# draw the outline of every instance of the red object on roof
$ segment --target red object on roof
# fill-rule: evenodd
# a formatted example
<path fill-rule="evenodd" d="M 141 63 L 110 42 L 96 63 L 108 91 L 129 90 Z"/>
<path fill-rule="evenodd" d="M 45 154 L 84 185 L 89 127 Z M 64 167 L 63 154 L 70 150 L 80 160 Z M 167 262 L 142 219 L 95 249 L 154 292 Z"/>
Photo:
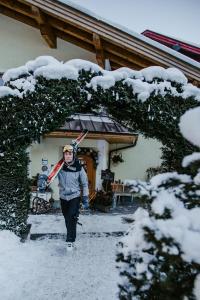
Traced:
<path fill-rule="evenodd" d="M 160 43 L 181 53 L 199 62 L 200 62 L 200 47 L 193 45 L 177 39 L 173 38 L 154 32 L 150 30 L 145 30 L 145 31 L 140 34 L 142 34 L 147 37 Z"/>

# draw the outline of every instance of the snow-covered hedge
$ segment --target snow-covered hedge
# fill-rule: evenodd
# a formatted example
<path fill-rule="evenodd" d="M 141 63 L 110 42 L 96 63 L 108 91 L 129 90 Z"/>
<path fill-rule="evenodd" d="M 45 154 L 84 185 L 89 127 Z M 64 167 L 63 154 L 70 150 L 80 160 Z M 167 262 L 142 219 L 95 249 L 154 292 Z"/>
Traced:
<path fill-rule="evenodd" d="M 2 189 L 0 193 L 0 205 L 5 208 L 0 213 L 0 228 L 13 230 L 19 234 L 26 226 L 25 217 L 21 219 L 21 215 L 27 216 L 27 190 L 29 185 L 27 177 L 27 165 L 28 159 L 26 150 L 32 141 L 39 140 L 41 135 L 59 128 L 69 116 L 76 112 L 98 112 L 104 106 L 111 115 L 134 130 L 142 133 L 147 137 L 157 138 L 163 145 L 163 168 L 170 170 L 182 169 L 180 162 L 184 152 L 187 156 L 196 149 L 184 140 L 178 130 L 179 117 L 189 108 L 198 106 L 200 98 L 200 90 L 187 82 L 187 78 L 178 70 L 174 68 L 149 67 L 140 71 L 136 71 L 125 68 L 121 68 L 115 71 L 108 71 L 104 70 L 94 63 L 77 59 L 69 61 L 65 63 L 57 61 L 54 57 L 43 56 L 28 62 L 24 66 L 9 70 L 2 76 L 6 86 L 0 88 L 0 117 L 2 121 L 0 128 L 0 173 L 3 181 L 7 186 L 2 185 Z M 18 183 L 20 188 L 9 193 L 10 182 Z M 7 217 L 11 214 L 15 217 L 12 221 Z M 22 206 L 18 203 L 26 203 Z"/>
<path fill-rule="evenodd" d="M 119 285 L 120 289 L 119 294 L 119 299 L 177 299 L 200 299 L 200 274 L 200 175 L 200 152 L 191 154 L 183 159 L 183 167 L 187 168 L 185 174 L 179 174 L 176 172 L 171 172 L 161 174 L 154 177 L 148 183 L 133 181 L 130 183 L 134 192 L 138 193 L 143 202 L 143 208 L 139 208 L 133 216 L 134 222 L 130 230 L 120 243 L 117 257 L 118 265 L 122 279 Z M 184 137 L 194 144 L 200 147 L 200 107 L 188 111 L 181 117 L 180 124 L 180 129 Z"/>

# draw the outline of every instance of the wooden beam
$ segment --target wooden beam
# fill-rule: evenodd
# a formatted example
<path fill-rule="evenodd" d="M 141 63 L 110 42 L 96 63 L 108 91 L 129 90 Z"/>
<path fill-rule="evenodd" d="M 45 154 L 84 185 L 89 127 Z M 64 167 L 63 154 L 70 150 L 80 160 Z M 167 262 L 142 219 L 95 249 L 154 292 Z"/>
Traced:
<path fill-rule="evenodd" d="M 144 63 L 149 62 L 149 65 L 159 65 L 165 67 L 177 67 L 191 80 L 195 80 L 200 82 L 199 68 L 176 56 L 158 47 L 147 41 L 113 26 L 95 18 L 68 5 L 64 4 L 59 1 L 51 0 L 0 0 L 1 12 L 18 20 L 26 20 L 24 23 L 32 25 L 33 15 L 29 17 L 29 8 L 27 7 L 35 6 L 45 12 L 46 18 L 50 16 L 55 19 L 62 21 L 68 26 L 68 24 L 79 29 L 78 34 L 82 33 L 86 34 L 82 38 L 77 36 L 76 37 L 76 41 L 85 39 L 87 35 L 90 37 L 93 44 L 93 52 L 96 53 L 92 36 L 95 34 L 99 35 L 100 40 L 103 45 L 104 55 L 106 58 L 105 49 L 105 42 L 109 43 L 113 49 L 107 49 L 108 52 L 114 51 L 114 46 L 118 46 L 120 50 L 118 55 L 112 52 L 113 55 L 118 56 L 125 50 L 131 53 L 135 59 L 145 59 Z M 43 35 L 48 39 L 51 35 L 52 27 L 50 31 L 46 30 L 46 35 Z M 2 11 L 3 6 L 6 8 L 13 9 L 13 13 L 11 15 L 11 11 Z M 142 63 L 138 61 L 135 61 L 136 64 L 142 67 Z M 130 59 L 129 54 L 126 60 Z M 38 28 L 38 24 L 34 27 Z M 83 45 L 87 45 L 88 41 Z M 29 18 L 23 18 L 23 16 Z M 123 57 L 124 61 L 125 57 Z"/>
<path fill-rule="evenodd" d="M 0 13 L 12 18 L 23 23 L 31 26 L 35 28 L 38 28 L 38 25 L 35 20 L 20 13 L 10 9 L 6 7 L 1 5 L 1 1 L 0 3 Z"/>
<path fill-rule="evenodd" d="M 135 42 L 134 38 L 115 27 L 109 25 L 90 16 L 67 5 L 63 5 L 63 4 L 56 1 L 50 0 L 42 1 L 44 0 L 26 0 L 26 2 L 31 4 L 36 3 L 39 8 L 45 9 L 45 12 L 52 16 L 56 16 L 57 18 L 82 30 L 90 33 L 94 33 L 98 34 L 105 40 L 111 41 L 112 44 L 113 40 L 122 48 L 129 49 L 130 51 L 130 45 L 132 50 L 138 51 L 144 58 L 145 56 L 143 49 L 144 45 L 143 41 L 137 40 Z M 152 49 L 145 49 L 145 51 L 149 51 L 151 54 Z"/>
<path fill-rule="evenodd" d="M 118 67 L 126 67 L 130 68 L 134 70 L 138 70 L 141 69 L 141 66 L 133 62 L 127 61 L 127 60 L 120 57 L 116 55 L 105 52 L 105 55 L 107 59 L 108 57 L 111 62 L 112 67 L 113 66 L 112 62 L 113 62 L 118 65 L 120 66 Z"/>
<path fill-rule="evenodd" d="M 89 33 L 83 30 L 68 23 L 55 18 L 56 17 L 48 16 L 48 20 L 50 25 L 54 28 L 64 32 L 86 42 L 93 45 L 93 42 L 92 33 Z"/>
<path fill-rule="evenodd" d="M 111 70 L 115 70 L 120 68 L 122 66 L 120 64 L 116 63 L 111 60 L 110 59 Z"/>
<path fill-rule="evenodd" d="M 94 46 L 96 53 L 96 59 L 99 66 L 103 68 L 105 67 L 105 58 L 103 49 L 101 40 L 99 35 L 95 33 L 93 33 L 93 40 Z"/>
<path fill-rule="evenodd" d="M 87 138 L 90 139 L 95 139 L 99 140 L 100 139 L 104 139 L 108 141 L 110 143 L 134 143 L 138 136 L 133 134 L 119 134 L 101 133 L 88 133 Z M 63 131 L 65 132 L 59 131 L 54 131 L 42 136 L 45 138 L 73 138 L 77 137 L 78 133 L 79 132 Z"/>
<path fill-rule="evenodd" d="M 65 20 L 69 23 L 80 28 L 84 29 L 89 32 L 95 32 L 105 39 L 113 42 L 118 44 L 122 48 L 128 49 L 130 51 L 137 51 L 138 54 L 145 58 L 149 60 L 155 65 L 163 65 L 166 67 L 175 66 L 182 70 L 186 75 L 199 81 L 200 81 L 199 69 L 176 57 L 167 52 L 144 41 L 106 23 L 98 20 L 93 17 L 88 15 L 85 13 L 71 7 L 63 4 L 57 1 L 49 0 L 44 1 L 42 0 L 25 0 L 29 3 L 35 3 L 42 8 L 45 6 L 45 11 L 52 15 L 56 16 L 60 19 Z"/>
<path fill-rule="evenodd" d="M 29 17 L 32 17 L 32 14 L 30 6 L 27 5 L 23 3 L 19 3 L 18 1 L 12 0 L 0 0 L 0 4 L 14 11 Z"/>
<path fill-rule="evenodd" d="M 108 42 L 104 42 L 104 52 L 105 50 L 108 56 L 110 52 L 112 54 L 113 54 L 122 58 L 133 64 L 138 65 L 142 68 L 144 68 L 147 66 L 151 65 L 151 63 L 146 59 L 139 56 L 131 51 L 127 51 L 127 50 L 115 45 L 113 45 L 113 43 Z"/>
<path fill-rule="evenodd" d="M 191 83 L 199 88 L 200 86 L 200 82 L 196 80 L 192 80 Z"/>
<path fill-rule="evenodd" d="M 116 70 L 122 67 L 124 67 L 124 65 L 116 63 L 116 62 L 111 60 L 110 62 L 111 66 L 112 71 L 113 70 Z M 134 66 L 134 68 L 131 64 L 130 66 L 127 62 L 127 65 L 125 67 L 129 68 L 136 71 L 140 71 L 141 69 L 141 67 L 137 65 Z"/>
<path fill-rule="evenodd" d="M 55 29 L 54 30 L 54 31 L 57 37 L 64 40 L 77 46 L 81 48 L 91 52 L 94 53 L 94 46 L 91 44 L 77 38 L 69 34 L 59 30 Z"/>
<path fill-rule="evenodd" d="M 57 48 L 57 43 L 56 36 L 52 29 L 52 28 L 48 23 L 47 19 L 45 15 L 39 8 L 35 6 L 31 6 L 32 11 L 36 21 L 37 21 L 42 36 L 49 46 L 51 48 Z"/>

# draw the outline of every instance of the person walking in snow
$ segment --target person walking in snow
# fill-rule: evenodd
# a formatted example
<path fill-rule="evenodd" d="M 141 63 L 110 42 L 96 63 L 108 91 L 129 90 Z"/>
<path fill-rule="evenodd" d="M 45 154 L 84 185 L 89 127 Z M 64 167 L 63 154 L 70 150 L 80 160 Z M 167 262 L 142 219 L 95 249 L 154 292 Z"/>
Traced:
<path fill-rule="evenodd" d="M 65 145 L 63 149 L 64 164 L 62 168 L 58 174 L 59 188 L 59 193 L 61 204 L 62 213 L 64 217 L 67 231 L 67 240 L 66 238 L 67 246 L 67 250 L 74 250 L 74 243 L 76 239 L 76 230 L 79 213 L 79 209 L 82 193 L 82 205 L 84 209 L 89 209 L 89 199 L 88 180 L 87 175 L 85 171 L 80 162 L 76 156 L 76 153 L 72 145 Z"/>

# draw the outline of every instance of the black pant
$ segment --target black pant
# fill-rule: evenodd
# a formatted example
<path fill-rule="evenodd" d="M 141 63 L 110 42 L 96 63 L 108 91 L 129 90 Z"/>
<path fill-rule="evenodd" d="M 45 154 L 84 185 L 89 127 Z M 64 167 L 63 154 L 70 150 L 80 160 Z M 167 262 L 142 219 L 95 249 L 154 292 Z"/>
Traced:
<path fill-rule="evenodd" d="M 76 227 L 79 214 L 80 197 L 76 197 L 78 198 L 74 198 L 68 201 L 66 200 L 60 199 L 61 201 L 61 207 L 63 215 L 65 219 L 65 221 L 67 232 L 67 237 L 66 241 L 69 242 L 74 242 L 76 238 Z"/>

